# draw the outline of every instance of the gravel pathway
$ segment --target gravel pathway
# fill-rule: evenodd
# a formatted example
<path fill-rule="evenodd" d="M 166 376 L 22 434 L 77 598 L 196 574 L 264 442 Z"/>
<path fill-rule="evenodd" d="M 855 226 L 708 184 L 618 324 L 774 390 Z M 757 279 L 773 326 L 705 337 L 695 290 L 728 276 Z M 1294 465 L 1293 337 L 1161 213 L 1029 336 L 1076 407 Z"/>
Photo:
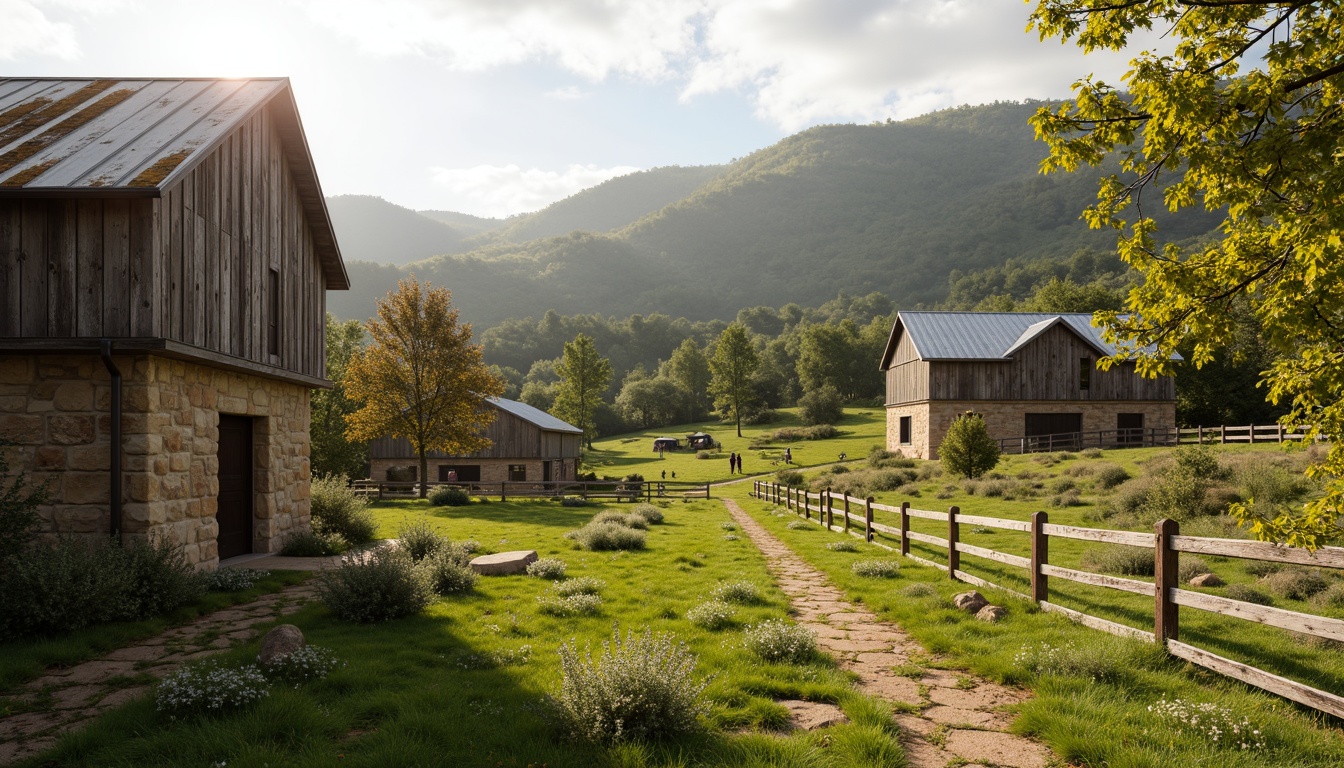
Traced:
<path fill-rule="evenodd" d="M 253 627 L 296 612 L 316 596 L 316 588 L 302 583 L 263 596 L 254 601 L 220 610 L 136 643 L 72 667 L 48 669 L 45 675 L 26 684 L 20 693 L 6 698 L 8 709 L 0 710 L 0 765 L 7 765 L 51 747 L 62 733 L 78 728 L 104 712 L 148 693 L 153 686 L 143 677 L 161 679 L 190 660 L 217 654 L 259 635 Z"/>
<path fill-rule="evenodd" d="M 948 766 L 1002 766 L 1010 768 L 1043 768 L 1053 762 L 1053 755 L 1041 743 L 1004 732 L 1013 718 L 1001 709 L 1029 698 L 1026 693 L 963 673 L 932 669 L 917 669 L 916 660 L 927 663 L 929 654 L 894 623 L 884 621 L 865 608 L 848 602 L 841 590 L 830 584 L 823 573 L 811 567 L 731 500 L 723 500 L 729 512 L 767 559 L 769 569 L 790 599 L 798 622 L 816 633 L 819 646 L 836 658 L 840 667 L 858 675 L 857 687 L 866 694 L 919 708 L 919 714 L 896 714 L 910 768 L 944 768 Z"/>

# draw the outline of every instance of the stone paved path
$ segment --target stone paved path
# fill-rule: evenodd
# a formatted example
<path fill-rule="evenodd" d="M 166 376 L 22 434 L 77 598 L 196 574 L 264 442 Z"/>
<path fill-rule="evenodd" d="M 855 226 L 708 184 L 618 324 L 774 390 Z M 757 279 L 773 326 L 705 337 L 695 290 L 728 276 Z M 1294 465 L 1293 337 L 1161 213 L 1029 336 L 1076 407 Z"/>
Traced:
<path fill-rule="evenodd" d="M 756 546 L 766 555 L 770 571 L 790 599 L 799 623 L 816 633 L 819 646 L 836 658 L 840 667 L 859 675 L 857 686 L 864 694 L 917 707 L 920 713 L 897 715 L 910 768 L 944 768 L 948 766 L 1003 766 L 1011 768 L 1043 768 L 1053 761 L 1052 754 L 1040 743 L 1004 732 L 1013 718 L 1001 708 L 1025 700 L 1028 694 L 962 673 L 921 667 L 930 660 L 927 652 L 894 623 L 883 621 L 866 609 L 847 601 L 842 591 L 830 584 L 823 573 L 811 567 L 731 500 L 723 500 L 730 513 Z"/>
<path fill-rule="evenodd" d="M 69 668 L 49 668 L 44 676 L 30 682 L 5 702 L 16 714 L 0 714 L 0 765 L 7 765 L 51 747 L 60 734 L 79 727 L 113 707 L 120 706 L 150 691 L 151 683 L 133 678 L 162 678 L 188 661 L 216 654 L 258 636 L 253 626 L 295 613 L 316 596 L 316 587 L 301 583 L 261 597 L 252 602 L 220 610 L 108 654 Z"/>

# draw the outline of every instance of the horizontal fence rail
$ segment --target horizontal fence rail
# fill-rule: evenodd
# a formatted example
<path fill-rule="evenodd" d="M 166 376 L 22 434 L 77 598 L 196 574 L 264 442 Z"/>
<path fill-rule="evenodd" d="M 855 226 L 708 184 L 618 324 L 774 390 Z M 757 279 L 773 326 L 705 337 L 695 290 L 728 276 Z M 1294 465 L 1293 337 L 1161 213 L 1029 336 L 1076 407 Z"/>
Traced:
<path fill-rule="evenodd" d="M 1287 426 L 1280 424 L 1262 425 L 1220 426 L 1180 428 L 1161 427 L 1116 429 L 994 438 L 1003 454 L 1015 454 L 1058 451 L 1076 451 L 1088 448 L 1116 448 L 1157 447 L 1185 444 L 1281 443 L 1291 441 L 1301 441 L 1306 438 L 1307 428 L 1303 426 Z"/>
<path fill-rule="evenodd" d="M 455 482 L 431 481 L 424 484 L 430 491 L 442 487 L 455 487 L 477 496 L 498 496 L 503 502 L 510 497 L 539 498 L 575 496 L 585 499 L 610 499 L 620 501 L 650 501 L 662 498 L 711 498 L 709 483 L 650 481 L 608 481 L 510 481 L 488 482 L 462 481 Z M 422 483 L 415 481 L 379 481 L 361 480 L 350 483 L 356 493 L 380 499 L 416 497 L 419 493 Z"/>
<path fill-rule="evenodd" d="M 955 505 L 945 512 L 879 504 L 872 497 L 858 498 L 825 490 L 818 493 L 757 479 L 752 488 L 755 497 L 784 507 L 835 532 L 844 532 L 948 573 L 949 578 L 1014 594 L 1083 625 L 1117 635 L 1160 642 L 1174 656 L 1328 714 L 1344 719 L 1344 697 L 1299 683 L 1179 641 L 1180 606 L 1344 643 L 1344 620 L 1270 607 L 1179 588 L 1179 553 L 1184 552 L 1331 568 L 1344 569 L 1344 547 L 1323 547 L 1314 551 L 1264 542 L 1179 535 L 1178 523 L 1166 519 L 1158 522 L 1153 533 L 1088 528 L 1048 523 L 1048 513 L 1036 511 L 1028 522 L 964 514 Z M 1049 562 L 1049 541 L 1051 537 L 1101 542 L 1154 550 L 1156 571 L 1153 583 L 1060 567 Z M 1154 625 L 1151 631 L 1124 625 L 1049 601 L 1049 578 L 1147 596 L 1154 598 Z M 963 524 L 1026 533 L 1032 538 L 1030 558 L 960 542 L 960 528 Z M 1031 595 L 999 585 L 961 569 L 963 553 L 1028 571 Z M 910 552 L 912 540 L 945 550 L 947 565 L 926 559 Z M 945 523 L 946 538 L 910 529 L 910 518 Z M 898 516 L 899 527 L 873 521 L 874 510 Z M 875 540 L 876 532 L 897 540 L 898 548 Z"/>

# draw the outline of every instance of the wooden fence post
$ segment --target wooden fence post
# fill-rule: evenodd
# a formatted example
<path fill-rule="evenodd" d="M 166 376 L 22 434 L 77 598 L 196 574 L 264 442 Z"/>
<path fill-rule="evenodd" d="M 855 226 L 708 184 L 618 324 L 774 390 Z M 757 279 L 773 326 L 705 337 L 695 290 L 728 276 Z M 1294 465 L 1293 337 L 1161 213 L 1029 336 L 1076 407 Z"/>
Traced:
<path fill-rule="evenodd" d="M 850 498 L 846 493 L 842 495 L 844 506 L 844 520 L 843 524 L 844 532 L 848 534 L 850 527 Z"/>
<path fill-rule="evenodd" d="M 705 499 L 711 499 L 711 484 L 708 482 L 706 482 L 705 487 Z"/>
<path fill-rule="evenodd" d="M 1048 576 L 1041 572 L 1042 566 L 1048 564 L 1048 538 L 1045 534 L 1043 528 L 1048 522 L 1048 514 L 1042 510 L 1031 514 L 1031 593 L 1033 601 L 1039 604 L 1048 601 Z"/>
<path fill-rule="evenodd" d="M 501 502 L 506 501 L 506 481 L 501 481 Z"/>
<path fill-rule="evenodd" d="M 833 498 L 830 488 L 827 488 L 825 492 L 826 496 L 825 505 L 825 511 L 826 525 L 829 531 L 833 526 Z"/>
<path fill-rule="evenodd" d="M 948 518 L 948 553 L 949 575 L 951 579 L 956 580 L 955 572 L 960 569 L 959 560 L 959 552 L 956 547 L 959 540 L 959 524 L 956 517 L 960 510 L 956 505 L 949 507 Z"/>
<path fill-rule="evenodd" d="M 873 511 L 872 507 L 874 499 L 872 496 L 868 496 L 865 501 L 865 541 L 872 542 L 874 538 L 873 527 Z"/>
<path fill-rule="evenodd" d="M 901 504 L 900 519 L 900 554 L 903 556 L 909 556 L 909 539 L 908 535 L 909 529 L 909 517 L 908 512 L 910 505 L 908 501 Z"/>
<path fill-rule="evenodd" d="M 1204 437 L 1202 424 L 1197 427 L 1197 438 L 1198 444 L 1202 445 L 1204 442 Z"/>
<path fill-rule="evenodd" d="M 1156 593 L 1155 616 L 1155 640 L 1165 645 L 1165 640 L 1179 640 L 1179 606 L 1170 599 L 1170 591 L 1178 586 L 1179 553 L 1171 547 L 1171 538 L 1179 534 L 1179 526 L 1176 521 L 1164 519 L 1157 522 L 1155 528 L 1156 537 L 1155 550 L 1155 581 Z"/>

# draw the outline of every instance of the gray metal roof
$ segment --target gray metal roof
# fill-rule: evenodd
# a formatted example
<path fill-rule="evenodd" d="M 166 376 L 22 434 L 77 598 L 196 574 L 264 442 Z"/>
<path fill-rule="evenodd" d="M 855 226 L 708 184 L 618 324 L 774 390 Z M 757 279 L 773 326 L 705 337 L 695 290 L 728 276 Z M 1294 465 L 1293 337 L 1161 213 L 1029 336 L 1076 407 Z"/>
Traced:
<path fill-rule="evenodd" d="M 158 196 L 186 175 L 235 129 L 272 102 L 280 137 L 331 288 L 348 289 L 348 281 L 287 78 L 224 79 L 108 79 L 0 78 L 0 197 L 41 197 L 137 195 Z"/>
<path fill-rule="evenodd" d="M 1021 347 L 1056 325 L 1064 324 L 1102 355 L 1119 354 L 1119 349 L 1103 340 L 1102 329 L 1093 326 L 1091 313 L 1037 313 L 901 311 L 897 316 L 881 365 L 886 369 L 898 341 L 897 334 L 901 329 L 908 333 L 920 360 L 1008 360 Z"/>
<path fill-rule="evenodd" d="M 504 411 L 530 422 L 544 430 L 578 434 L 582 434 L 582 430 L 554 416 L 527 404 L 521 402 L 495 397 L 491 397 L 486 400 Z"/>

